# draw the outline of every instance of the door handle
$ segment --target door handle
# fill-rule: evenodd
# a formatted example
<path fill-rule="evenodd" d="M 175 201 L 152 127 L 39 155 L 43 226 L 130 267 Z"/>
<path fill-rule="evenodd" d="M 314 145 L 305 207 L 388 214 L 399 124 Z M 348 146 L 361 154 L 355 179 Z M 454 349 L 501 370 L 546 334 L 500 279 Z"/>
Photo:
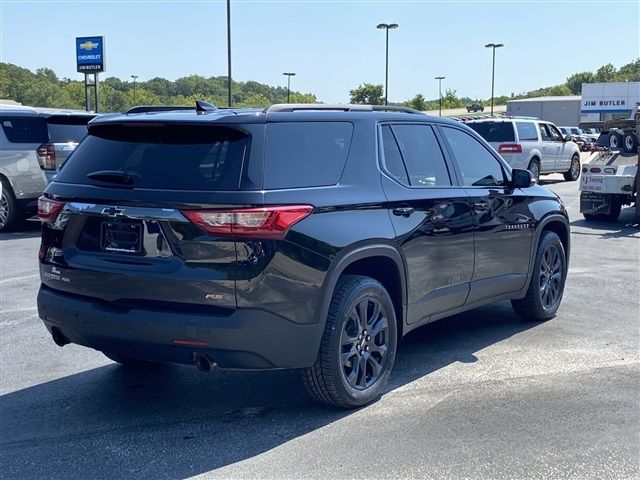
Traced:
<path fill-rule="evenodd" d="M 477 212 L 485 212 L 489 210 L 490 206 L 487 202 L 481 201 L 474 203 L 474 210 Z"/>
<path fill-rule="evenodd" d="M 397 207 L 392 210 L 394 215 L 399 216 L 405 217 L 406 218 L 410 216 L 411 214 L 415 212 L 415 209 L 411 207 Z"/>

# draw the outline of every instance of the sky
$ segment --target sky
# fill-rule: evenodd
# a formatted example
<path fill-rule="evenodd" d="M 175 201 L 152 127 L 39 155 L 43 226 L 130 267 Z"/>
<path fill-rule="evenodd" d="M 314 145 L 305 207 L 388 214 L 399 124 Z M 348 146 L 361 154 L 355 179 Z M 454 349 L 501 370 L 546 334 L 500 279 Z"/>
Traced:
<path fill-rule="evenodd" d="M 433 77 L 444 75 L 442 87 L 456 89 L 458 96 L 489 98 L 491 94 L 491 49 L 483 48 L 486 43 L 504 43 L 496 52 L 495 95 L 508 95 L 564 82 L 568 75 L 610 63 L 618 67 L 640 57 L 640 0 L 618 1 L 455 1 L 315 1 L 231 0 L 232 76 L 235 81 L 254 80 L 266 84 L 287 86 L 283 72 L 294 72 L 291 89 L 316 95 L 321 102 L 347 102 L 350 90 L 364 82 L 384 84 L 385 64 L 385 33 L 375 27 L 380 22 L 400 24 L 398 28 L 389 32 L 389 101 L 401 102 L 421 93 L 430 100 L 438 97 L 438 83 Z M 0 0 L 0 60 L 30 69 L 49 67 L 61 77 L 82 80 L 75 68 L 75 36 L 105 36 L 106 71 L 101 78 L 115 76 L 127 81 L 137 74 L 139 81 L 161 76 L 170 80 L 189 75 L 215 76 L 227 74 L 226 1 L 103 1 L 99 0 L 61 1 Z"/>

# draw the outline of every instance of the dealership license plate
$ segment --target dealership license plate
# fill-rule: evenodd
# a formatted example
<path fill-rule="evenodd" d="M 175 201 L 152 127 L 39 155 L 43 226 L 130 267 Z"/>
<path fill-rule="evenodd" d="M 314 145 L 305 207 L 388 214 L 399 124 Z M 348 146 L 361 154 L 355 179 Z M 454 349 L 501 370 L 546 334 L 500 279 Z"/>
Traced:
<path fill-rule="evenodd" d="M 101 230 L 101 244 L 102 250 L 112 252 L 131 254 L 139 254 L 142 250 L 142 223 L 138 222 L 121 222 L 116 221 L 112 222 L 103 222 Z"/>
<path fill-rule="evenodd" d="M 580 212 L 590 214 L 609 214 L 611 206 L 610 201 L 610 196 L 591 192 L 586 192 L 582 191 L 580 198 Z"/>

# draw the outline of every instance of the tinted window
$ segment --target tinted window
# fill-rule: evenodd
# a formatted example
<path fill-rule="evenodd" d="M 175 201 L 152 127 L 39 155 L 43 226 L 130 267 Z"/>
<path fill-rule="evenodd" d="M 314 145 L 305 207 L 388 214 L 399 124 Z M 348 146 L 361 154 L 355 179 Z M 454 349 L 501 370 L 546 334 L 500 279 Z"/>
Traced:
<path fill-rule="evenodd" d="M 271 189 L 334 185 L 338 183 L 344 168 L 350 145 L 353 128 L 352 123 L 342 122 L 298 122 L 294 123 L 272 123 L 267 125 L 267 135 L 265 155 L 264 188 Z"/>
<path fill-rule="evenodd" d="M 534 123 L 530 122 L 516 122 L 516 126 L 518 133 L 519 141 L 538 141 L 538 135 L 536 127 Z"/>
<path fill-rule="evenodd" d="M 443 131 L 463 176 L 464 185 L 471 186 L 492 186 L 504 184 L 504 174 L 501 166 L 499 162 L 479 141 L 468 134 L 460 130 L 444 126 Z"/>
<path fill-rule="evenodd" d="M 398 145 L 392 132 L 390 126 L 386 125 L 382 127 L 382 137 L 384 160 L 385 170 L 404 185 L 409 185 L 407 174 L 400 152 Z"/>
<path fill-rule="evenodd" d="M 69 124 L 49 123 L 48 128 L 50 141 L 53 143 L 70 143 L 68 142 L 78 143 L 87 135 L 87 128 L 86 124 L 77 125 Z"/>
<path fill-rule="evenodd" d="M 39 144 L 48 142 L 48 136 L 46 124 L 44 118 L 30 117 L 0 117 L 3 130 L 9 142 L 14 143 L 37 143 Z"/>
<path fill-rule="evenodd" d="M 104 126 L 93 127 L 91 132 L 63 165 L 55 180 L 65 183 L 94 183 L 101 186 L 101 181 L 88 179 L 87 174 L 99 171 L 118 171 L 130 176 L 135 187 L 158 189 L 189 190 L 234 190 L 238 188 L 243 161 L 249 144 L 249 136 L 231 128 L 203 126 L 140 127 L 136 126 Z"/>
<path fill-rule="evenodd" d="M 556 127 L 552 125 L 548 125 L 549 128 L 553 139 L 555 141 L 562 141 L 562 135 Z"/>
<path fill-rule="evenodd" d="M 552 140 L 551 135 L 548 128 L 546 124 L 539 124 L 540 132 L 543 140 L 547 141 L 551 141 Z"/>
<path fill-rule="evenodd" d="M 512 122 L 505 121 L 507 122 L 486 122 L 468 123 L 467 125 L 481 135 L 488 142 L 515 142 L 515 136 Z"/>
<path fill-rule="evenodd" d="M 393 125 L 392 127 L 408 172 L 411 186 L 421 187 L 440 186 L 450 186 L 451 182 L 442 152 L 431 127 L 427 125 Z"/>

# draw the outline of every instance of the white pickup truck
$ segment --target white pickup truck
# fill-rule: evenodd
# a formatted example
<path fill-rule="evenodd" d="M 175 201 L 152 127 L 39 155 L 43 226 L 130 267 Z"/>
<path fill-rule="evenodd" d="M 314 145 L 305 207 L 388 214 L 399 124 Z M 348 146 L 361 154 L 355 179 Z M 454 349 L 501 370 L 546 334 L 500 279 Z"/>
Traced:
<path fill-rule="evenodd" d="M 635 214 L 640 219 L 640 204 L 638 200 L 640 188 L 640 175 L 638 147 L 637 139 L 640 135 L 640 106 L 636 106 L 635 118 L 618 121 L 612 120 L 605 123 L 599 144 L 603 143 L 608 147 L 608 151 L 594 152 L 582 167 L 582 176 L 580 184 L 580 210 L 586 220 L 616 221 L 618 217 L 622 206 L 635 204 Z M 612 138 L 616 136 L 624 127 L 624 141 L 613 142 Z M 635 133 L 630 127 L 630 123 L 635 119 Z"/>

